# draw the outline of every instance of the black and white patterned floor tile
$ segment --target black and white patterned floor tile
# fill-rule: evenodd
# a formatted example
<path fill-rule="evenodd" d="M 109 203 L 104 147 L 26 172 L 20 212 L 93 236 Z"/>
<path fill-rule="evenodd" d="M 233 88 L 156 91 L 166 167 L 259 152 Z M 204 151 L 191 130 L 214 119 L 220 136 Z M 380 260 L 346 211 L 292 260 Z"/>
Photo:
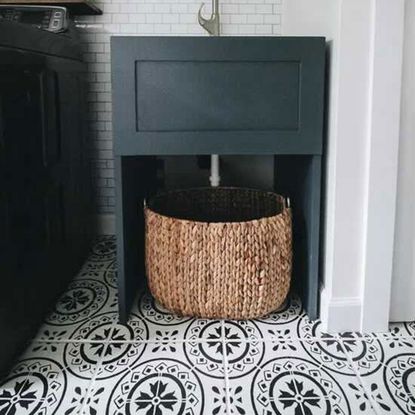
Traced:
<path fill-rule="evenodd" d="M 109 235 L 99 237 L 94 245 L 93 245 L 91 253 L 88 259 L 89 262 L 97 262 L 95 263 L 110 261 L 116 259 L 116 241 L 115 236 Z"/>
<path fill-rule="evenodd" d="M 286 414 L 290 415 L 351 414 L 415 414 L 415 322 L 392 324 L 390 333 L 364 335 L 348 332 L 335 336 L 322 332 L 320 321 L 309 321 L 298 297 L 292 295 L 280 309 L 262 318 L 245 321 L 196 319 L 174 315 L 162 306 L 147 292 L 138 293 L 127 326 L 118 324 L 116 245 L 114 237 L 105 237 L 98 240 L 87 261 L 57 303 L 32 343 L 6 379 L 0 385 L 0 415 L 56 414 L 61 415 L 133 414 L 154 415 L 217 415 Z"/>
<path fill-rule="evenodd" d="M 113 237 L 102 238 L 94 247 L 86 263 L 62 295 L 38 332 L 35 340 L 63 341 L 73 339 L 73 335 L 79 327 L 86 324 L 99 315 L 112 312 L 116 314 L 118 307 L 118 298 L 116 278 L 115 246 Z"/>
<path fill-rule="evenodd" d="M 137 318 L 145 321 L 149 328 L 149 339 L 156 342 L 165 341 L 183 341 L 185 337 L 189 327 L 195 320 L 193 317 L 179 316 L 172 313 L 167 310 L 153 298 L 148 291 L 143 291 L 138 297 L 133 306 L 129 321 L 133 322 Z"/>
<path fill-rule="evenodd" d="M 22 415 L 75 414 L 79 413 L 83 404 L 83 399 L 91 385 L 97 365 L 88 360 L 88 355 L 93 349 L 91 344 L 85 343 L 84 355 L 72 355 L 68 349 L 70 344 L 60 343 L 33 342 L 28 348 L 0 387 L 0 415 Z"/>
<path fill-rule="evenodd" d="M 415 337 L 415 321 L 411 322 L 391 323 L 389 328 L 390 332 L 393 336 L 414 337 Z M 384 337 L 385 332 L 380 334 L 377 334 L 377 336 L 382 337 Z M 388 334 L 390 333 L 385 333 Z"/>
<path fill-rule="evenodd" d="M 214 414 L 225 414 L 224 411 L 214 412 L 219 405 L 216 399 L 216 391 L 225 391 L 223 355 L 216 345 L 208 346 L 204 343 L 198 343 L 199 350 L 194 349 L 189 343 L 182 342 L 178 343 L 167 342 L 165 343 L 119 343 L 119 347 L 112 347 L 114 343 L 110 343 L 104 353 L 103 363 L 98 370 L 94 385 L 94 390 L 104 389 L 104 393 L 97 397 L 91 407 L 99 413 L 111 415 L 148 414 L 187 414 L 191 415 Z M 89 413 L 89 406 L 84 413 Z"/>
<path fill-rule="evenodd" d="M 298 319 L 305 315 L 302 306 L 301 301 L 297 295 L 290 295 L 279 309 L 263 317 L 255 319 L 254 321 L 261 332 L 264 338 L 271 338 L 278 339 L 290 337 L 291 338 L 298 338 L 297 327 Z"/>
<path fill-rule="evenodd" d="M 247 368 L 236 376 L 230 375 L 230 404 L 234 414 L 256 414 L 319 415 L 340 414 L 345 415 L 360 414 L 375 414 L 369 399 L 364 394 L 363 387 L 345 362 L 346 358 L 339 345 L 332 343 L 327 347 L 324 343 L 320 344 L 314 341 L 286 340 L 280 343 L 275 341 L 264 341 L 264 352 L 261 358 L 254 367 Z"/>
<path fill-rule="evenodd" d="M 363 340 L 357 340 L 355 348 L 350 350 L 346 349 L 346 353 L 352 358 L 355 367 L 366 389 L 376 403 L 379 414 L 415 414 L 415 339 L 412 337 L 396 336 L 390 335 L 389 336 L 375 337 L 371 340 L 367 338 Z M 356 349 L 365 350 L 372 355 L 372 362 L 370 370 L 367 363 L 362 361 L 362 355 L 355 352 Z"/>

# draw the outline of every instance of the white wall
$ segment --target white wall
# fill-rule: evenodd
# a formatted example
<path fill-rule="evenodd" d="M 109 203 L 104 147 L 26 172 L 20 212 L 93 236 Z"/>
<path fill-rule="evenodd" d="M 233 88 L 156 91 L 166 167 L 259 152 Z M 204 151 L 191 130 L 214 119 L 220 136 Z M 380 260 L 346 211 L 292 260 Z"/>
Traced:
<path fill-rule="evenodd" d="M 396 184 L 403 15 L 403 0 L 290 0 L 285 3 L 283 18 L 283 35 L 326 35 L 330 45 L 330 69 L 327 132 L 325 192 L 324 243 L 320 313 L 324 329 L 330 331 L 353 330 L 379 331 L 387 328 L 392 267 L 392 251 L 395 205 L 394 201 Z"/>
<path fill-rule="evenodd" d="M 404 53 L 403 62 L 402 91 L 400 134 L 399 167 L 395 238 L 393 275 L 390 317 L 392 321 L 406 321 L 415 319 L 415 303 L 414 299 L 415 291 L 415 0 L 406 0 L 405 11 Z"/>
<path fill-rule="evenodd" d="M 283 18 L 283 35 L 306 35 L 325 36 L 328 42 L 328 75 L 327 130 L 325 192 L 325 216 L 323 222 L 325 229 L 324 254 L 322 276 L 321 316 L 327 327 L 337 327 L 339 323 L 334 315 L 348 314 L 346 325 L 358 325 L 361 310 L 360 297 L 360 273 L 361 260 L 357 261 L 362 252 L 361 215 L 357 204 L 351 202 L 363 198 L 364 184 L 362 180 L 352 183 L 353 194 L 350 194 L 351 187 L 347 175 L 338 174 L 352 168 L 357 174 L 349 178 L 363 177 L 364 161 L 364 152 L 356 152 L 355 143 L 364 142 L 367 98 L 360 91 L 368 90 L 368 68 L 369 29 L 365 25 L 370 9 L 369 1 L 364 9 L 353 0 L 349 4 L 354 3 L 357 9 L 350 7 L 344 8 L 342 0 L 290 0 L 285 3 Z M 356 48 L 353 60 L 349 61 L 344 53 L 340 57 L 340 47 L 343 51 L 350 49 L 357 42 L 361 46 Z M 350 30 L 350 36 L 345 39 L 340 37 L 341 31 Z M 340 237 L 345 231 L 350 237 L 347 242 Z M 354 78 L 355 88 L 349 88 L 351 78 Z M 354 106 L 346 107 L 350 101 L 355 102 Z M 348 26 L 355 25 L 354 33 Z"/>
<path fill-rule="evenodd" d="M 285 0 L 283 5 L 282 22 L 283 35 L 290 36 L 326 36 L 328 41 L 335 40 L 338 26 L 338 21 L 340 0 Z"/>

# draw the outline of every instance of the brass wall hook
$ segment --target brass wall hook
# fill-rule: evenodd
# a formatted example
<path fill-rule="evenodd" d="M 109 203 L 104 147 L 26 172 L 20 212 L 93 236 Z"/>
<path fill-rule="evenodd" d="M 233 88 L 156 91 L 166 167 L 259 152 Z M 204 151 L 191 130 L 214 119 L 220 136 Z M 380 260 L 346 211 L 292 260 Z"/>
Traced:
<path fill-rule="evenodd" d="M 219 0 L 212 0 L 212 13 L 210 19 L 205 19 L 202 15 L 202 10 L 204 6 L 204 3 L 202 3 L 199 9 L 198 14 L 198 21 L 201 26 L 211 35 L 216 36 L 220 36 L 220 28 L 219 5 Z"/>

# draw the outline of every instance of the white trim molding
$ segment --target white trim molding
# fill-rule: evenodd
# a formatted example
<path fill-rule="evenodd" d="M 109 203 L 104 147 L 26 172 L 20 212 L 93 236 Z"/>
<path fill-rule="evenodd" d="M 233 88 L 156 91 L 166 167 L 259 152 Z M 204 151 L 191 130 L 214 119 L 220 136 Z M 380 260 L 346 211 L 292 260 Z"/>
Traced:
<path fill-rule="evenodd" d="M 362 302 L 360 297 L 341 297 L 335 298 L 331 297 L 327 290 L 323 288 L 320 293 L 321 309 L 321 319 L 323 323 L 322 331 L 326 332 L 335 331 L 333 332 L 351 331 L 351 328 L 359 327 L 362 313 Z"/>
<path fill-rule="evenodd" d="M 96 225 L 97 234 L 100 235 L 114 235 L 115 233 L 115 215 L 113 214 L 98 214 L 96 217 Z"/>
<path fill-rule="evenodd" d="M 386 331 L 388 326 L 392 268 L 398 151 L 404 16 L 404 0 L 338 0 L 337 28 L 333 36 L 329 111 L 326 183 L 325 251 L 320 308 L 320 316 L 325 330 L 332 332 L 347 330 L 372 331 Z"/>
<path fill-rule="evenodd" d="M 415 126 L 415 38 L 415 0 L 405 0 L 405 18 L 404 49 L 402 79 L 401 116 L 398 173 L 398 186 L 397 191 L 393 274 L 390 313 L 390 321 L 415 321 L 415 304 L 414 300 L 415 286 L 415 142 L 414 138 Z"/>
<path fill-rule="evenodd" d="M 397 186 L 399 138 L 400 130 L 400 113 L 404 34 L 404 15 L 405 5 L 404 0 L 375 0 L 373 10 L 373 20 L 370 58 L 371 66 L 369 94 L 369 104 L 367 184 L 364 225 L 365 232 L 364 259 L 364 277 L 362 281 L 362 295 L 363 300 L 361 331 L 384 331 L 388 329 L 393 263 L 393 251 Z"/>

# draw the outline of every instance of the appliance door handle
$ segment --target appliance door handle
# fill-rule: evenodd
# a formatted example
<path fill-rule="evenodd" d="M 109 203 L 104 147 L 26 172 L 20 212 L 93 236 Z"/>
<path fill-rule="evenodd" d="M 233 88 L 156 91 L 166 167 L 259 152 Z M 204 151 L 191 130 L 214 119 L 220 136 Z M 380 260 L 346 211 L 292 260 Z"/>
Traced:
<path fill-rule="evenodd" d="M 57 93 L 58 95 L 58 82 L 56 73 L 50 70 L 46 70 L 41 73 L 41 98 L 42 136 L 42 141 L 43 161 L 44 167 L 50 167 L 56 164 L 60 159 L 61 152 L 60 133 L 60 126 L 58 110 L 59 107 Z"/>
<path fill-rule="evenodd" d="M 0 96 L 0 151 L 2 151 L 2 153 L 5 149 L 5 138 L 4 129 L 3 110 L 3 100 L 1 94 Z"/>

